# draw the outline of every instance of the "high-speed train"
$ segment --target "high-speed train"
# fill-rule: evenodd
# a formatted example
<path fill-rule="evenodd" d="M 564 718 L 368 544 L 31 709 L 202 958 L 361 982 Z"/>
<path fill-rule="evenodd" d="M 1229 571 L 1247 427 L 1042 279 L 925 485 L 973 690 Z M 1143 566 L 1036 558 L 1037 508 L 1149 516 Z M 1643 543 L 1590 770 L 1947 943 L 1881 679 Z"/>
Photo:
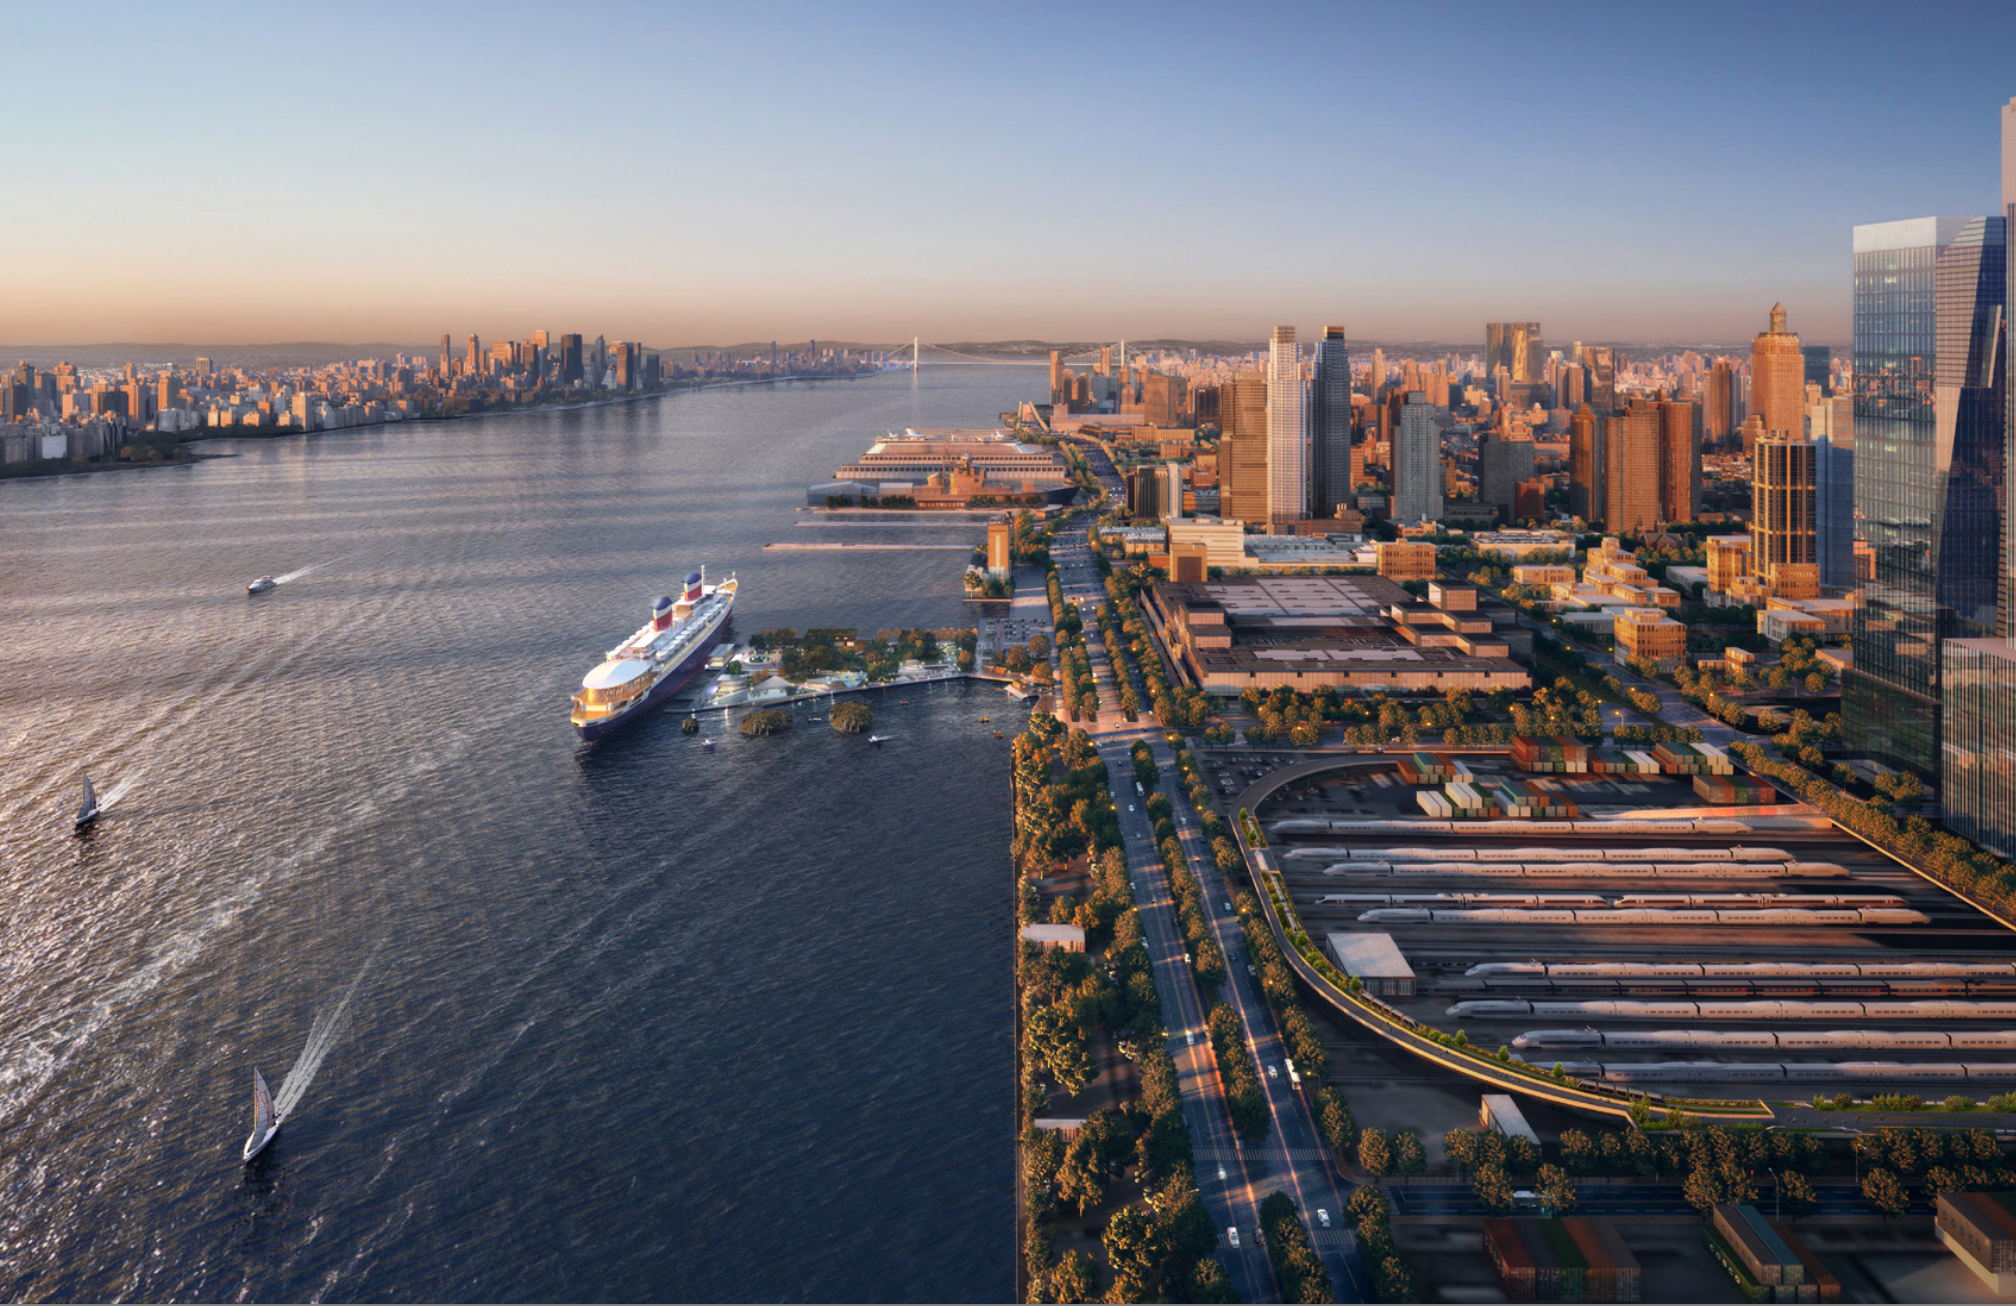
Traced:
<path fill-rule="evenodd" d="M 1727 848 L 1574 848 L 1522 847 L 1498 849 L 1405 846 L 1381 848 L 1297 848 L 1284 854 L 1285 859 L 1332 859 L 1373 862 L 1575 862 L 1600 863 L 1613 860 L 1765 863 L 1794 861 L 1793 855 L 1781 848 L 1734 846 Z"/>
<path fill-rule="evenodd" d="M 1696 1049 L 1821 1052 L 1838 1049 L 1927 1050 L 1965 1049 L 1970 1050 L 2016 1051 L 2016 1029 L 1982 1030 L 1685 1030 L 1618 1030 L 1588 1028 L 1527 1030 L 1510 1041 L 1514 1049 L 1616 1048 L 1621 1049 Z"/>
<path fill-rule="evenodd" d="M 1562 1062 L 1564 1073 L 1614 1083 L 1725 1082 L 1939 1082 L 2006 1082 L 2016 1078 L 2016 1063 L 1913 1063 L 1882 1061 L 1723 1063 L 1702 1061 L 1628 1063 Z"/>
<path fill-rule="evenodd" d="M 1929 923 L 1930 917 L 1915 910 L 1867 907 L 1726 909 L 1694 908 L 1630 908 L 1466 907 L 1460 908 L 1380 907 L 1360 913 L 1356 919 L 1370 923 L 1392 924 L 1423 923 L 1449 924 L 1648 925 L 1659 926 L 1696 925 L 1805 927 L 1810 926 L 1866 925 L 1892 926 Z"/>
<path fill-rule="evenodd" d="M 1856 894 L 1741 892 L 1714 894 L 1627 894 L 1611 898 L 1595 893 L 1490 891 L 1447 891 L 1432 893 L 1408 893 L 1348 892 L 1322 895 L 1315 900 L 1315 905 L 1468 906 L 1547 906 L 1645 908 L 1707 907 L 1722 908 L 1787 907 L 1820 907 L 1905 908 L 1905 900 L 1893 894 Z"/>
<path fill-rule="evenodd" d="M 1987 1020 L 2016 1021 L 2016 1002 L 1949 999 L 1893 1000 L 1824 999 L 1820 1000 L 1764 999 L 1722 1001 L 1681 999 L 1605 999 L 1552 1001 L 1506 998 L 1459 1000 L 1445 1012 L 1452 1018 L 1516 1018 L 1532 1016 L 1585 1021 L 1597 1018 L 1616 1020 L 1774 1020 Z"/>
<path fill-rule="evenodd" d="M 1553 963 L 1529 961 L 1480 963 L 1467 968 L 1464 976 L 1489 980 L 1500 978 L 1733 978 L 1954 978 L 1978 980 L 2008 980 L 2016 977 L 2016 962 L 1743 962 L 1739 963 L 1617 962 Z"/>
<path fill-rule="evenodd" d="M 1454 821 L 1431 820 L 1286 818 L 1268 825 L 1269 834 L 1284 836 L 1330 833 L 1370 834 L 1451 833 L 1490 835 L 1532 834 L 1739 835 L 1752 832 L 1750 824 L 1744 820 L 1721 818 L 1689 818 L 1666 820 L 1574 820 L 1482 819 Z"/>

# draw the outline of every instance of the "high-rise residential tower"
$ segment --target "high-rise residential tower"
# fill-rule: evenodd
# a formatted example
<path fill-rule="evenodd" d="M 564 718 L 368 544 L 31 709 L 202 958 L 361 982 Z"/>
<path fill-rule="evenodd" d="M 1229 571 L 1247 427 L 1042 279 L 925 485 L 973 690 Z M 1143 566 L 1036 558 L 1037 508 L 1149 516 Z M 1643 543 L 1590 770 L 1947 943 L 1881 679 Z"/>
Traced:
<path fill-rule="evenodd" d="M 2007 462 L 2006 351 L 1999 347 L 2007 285 L 2005 217 L 1929 217 L 1854 228 L 1854 348 L 1855 512 L 1873 552 L 1874 571 L 1853 618 L 1853 664 L 1843 686 L 1845 734 L 1877 757 L 1927 776 L 1938 774 L 1942 750 L 1941 641 L 2008 633 L 1997 628 L 2007 546 L 2002 507 Z"/>
<path fill-rule="evenodd" d="M 1659 402 L 1661 421 L 1659 462 L 1660 508 L 1662 519 L 1669 522 L 1691 522 L 1699 516 L 1701 485 L 1701 446 L 1698 407 L 1690 400 L 1666 399 Z"/>
<path fill-rule="evenodd" d="M 1798 336 L 1786 329 L 1786 314 L 1781 305 L 1775 303 L 1771 311 L 1769 329 L 1753 338 L 1751 396 L 1751 412 L 1763 418 L 1763 428 L 1766 433 L 1779 432 L 1797 436 L 1803 434 L 1805 397 L 1805 363 Z"/>
<path fill-rule="evenodd" d="M 1663 421 L 1659 403 L 1649 399 L 1633 399 L 1623 413 L 1604 419 L 1605 530 L 1614 533 L 1651 529 L 1662 520 L 1660 494 L 1660 444 Z"/>
<path fill-rule="evenodd" d="M 1301 378 L 1299 352 L 1293 326 L 1276 326 L 1270 341 L 1267 375 L 1267 401 L 1268 517 L 1271 529 L 1292 531 L 1295 523 L 1307 516 L 1310 484 L 1303 383 Z"/>
<path fill-rule="evenodd" d="M 1219 467 L 1221 495 L 1220 517 L 1263 525 L 1269 521 L 1269 472 L 1267 416 L 1267 380 L 1262 373 L 1241 373 L 1226 380 L 1218 388 L 1219 421 L 1221 432 Z"/>
<path fill-rule="evenodd" d="M 1592 527 L 1601 524 L 1605 515 L 1605 492 L 1607 487 L 1604 464 L 1604 421 L 1585 402 L 1570 419 L 1570 485 L 1569 489 L 1570 513 Z"/>
<path fill-rule="evenodd" d="M 1330 517 L 1351 495 L 1351 437 L 1353 416 L 1350 361 L 1344 327 L 1329 326 L 1316 346 L 1313 376 L 1310 391 L 1309 420 L 1312 478 L 1311 506 L 1314 516 Z"/>
<path fill-rule="evenodd" d="M 1519 484 L 1533 477 L 1536 450 L 1532 439 L 1513 439 L 1503 431 L 1493 431 L 1480 437 L 1478 498 L 1481 504 L 1498 510 L 1503 520 L 1510 522 L 1518 519 L 1517 496 Z"/>
<path fill-rule="evenodd" d="M 1817 491 L 1814 444 L 1800 435 L 1771 431 L 1756 443 L 1753 467 L 1753 518 L 1751 531 L 1753 567 L 1757 575 L 1772 586 L 1776 598 L 1796 599 L 1818 597 L 1819 569 L 1816 559 Z"/>
<path fill-rule="evenodd" d="M 1434 407 L 1425 392 L 1416 391 L 1406 394 L 1393 441 L 1391 518 L 1401 522 L 1437 521 L 1441 518 L 1443 481 L 1440 434 L 1434 415 Z"/>
<path fill-rule="evenodd" d="M 1540 324 L 1536 322 L 1486 323 L 1484 365 L 1487 375 L 1496 375 L 1498 368 L 1505 367 L 1508 380 L 1513 383 L 1528 383 L 1543 379 L 1542 368 L 1544 357 Z"/>
<path fill-rule="evenodd" d="M 1718 359 L 1708 373 L 1704 387 L 1704 426 L 1706 438 L 1719 448 L 1727 441 L 1738 425 L 1735 415 L 1738 387 L 1733 370 L 1726 359 Z"/>

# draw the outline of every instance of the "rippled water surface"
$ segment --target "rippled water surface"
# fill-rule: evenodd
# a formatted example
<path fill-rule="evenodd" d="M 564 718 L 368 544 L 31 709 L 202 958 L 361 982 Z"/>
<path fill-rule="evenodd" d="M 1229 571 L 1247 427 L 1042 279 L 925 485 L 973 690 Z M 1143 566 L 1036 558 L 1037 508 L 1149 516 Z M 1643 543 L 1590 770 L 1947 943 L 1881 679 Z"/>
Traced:
<path fill-rule="evenodd" d="M 710 755 L 665 712 L 591 749 L 573 739 L 565 704 L 580 676 L 694 565 L 742 580 L 735 628 L 965 624 L 957 552 L 764 552 L 773 540 L 973 542 L 979 528 L 799 528 L 804 490 L 891 427 L 987 424 L 1040 381 L 1040 370 L 972 367 L 864 380 L 725 388 L 624 405 L 201 447 L 238 456 L 201 465 L 0 485 L 0 1295 L 10 1299 L 1006 1299 L 1013 1293 L 1008 818 L 1002 696 L 976 684 L 870 696 L 886 746 L 805 723 L 780 737 L 746 741 L 714 717 Z M 273 1146 L 241 1166 L 255 1063 L 279 1091 L 319 1020 L 335 1032 Z M 94 832 L 69 832 L 80 770 L 115 798 Z M 269 595 L 247 599 L 247 579 L 298 573 Z"/>

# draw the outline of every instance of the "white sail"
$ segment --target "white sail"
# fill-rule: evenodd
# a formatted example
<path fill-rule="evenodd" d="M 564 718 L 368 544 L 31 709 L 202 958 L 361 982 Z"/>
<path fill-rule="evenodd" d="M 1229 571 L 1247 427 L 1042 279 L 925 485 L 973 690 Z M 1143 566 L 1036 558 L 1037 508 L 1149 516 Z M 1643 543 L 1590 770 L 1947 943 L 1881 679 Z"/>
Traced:
<path fill-rule="evenodd" d="M 253 1071 L 253 1089 L 255 1116 L 253 1133 L 255 1138 L 272 1129 L 277 1123 L 277 1117 L 270 1092 L 262 1076 L 255 1067 Z"/>

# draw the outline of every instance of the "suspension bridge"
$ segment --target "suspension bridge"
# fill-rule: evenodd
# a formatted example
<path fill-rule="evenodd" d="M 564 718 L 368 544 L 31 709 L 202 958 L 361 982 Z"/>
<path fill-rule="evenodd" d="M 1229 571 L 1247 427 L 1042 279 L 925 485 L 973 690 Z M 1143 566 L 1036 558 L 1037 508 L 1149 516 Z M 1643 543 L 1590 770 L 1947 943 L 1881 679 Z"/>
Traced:
<path fill-rule="evenodd" d="M 913 369 L 928 365 L 1038 366 L 1047 364 L 1047 350 L 1042 356 L 1009 358 L 981 356 L 914 338 L 906 360 L 900 347 L 889 350 L 889 363 L 899 368 L 907 361 Z M 1099 358 L 1100 346 L 1064 354 L 1062 361 L 1067 364 L 1094 362 Z M 1126 343 L 1122 341 L 1107 347 L 1114 350 L 1116 365 L 1124 362 L 1127 352 Z"/>

